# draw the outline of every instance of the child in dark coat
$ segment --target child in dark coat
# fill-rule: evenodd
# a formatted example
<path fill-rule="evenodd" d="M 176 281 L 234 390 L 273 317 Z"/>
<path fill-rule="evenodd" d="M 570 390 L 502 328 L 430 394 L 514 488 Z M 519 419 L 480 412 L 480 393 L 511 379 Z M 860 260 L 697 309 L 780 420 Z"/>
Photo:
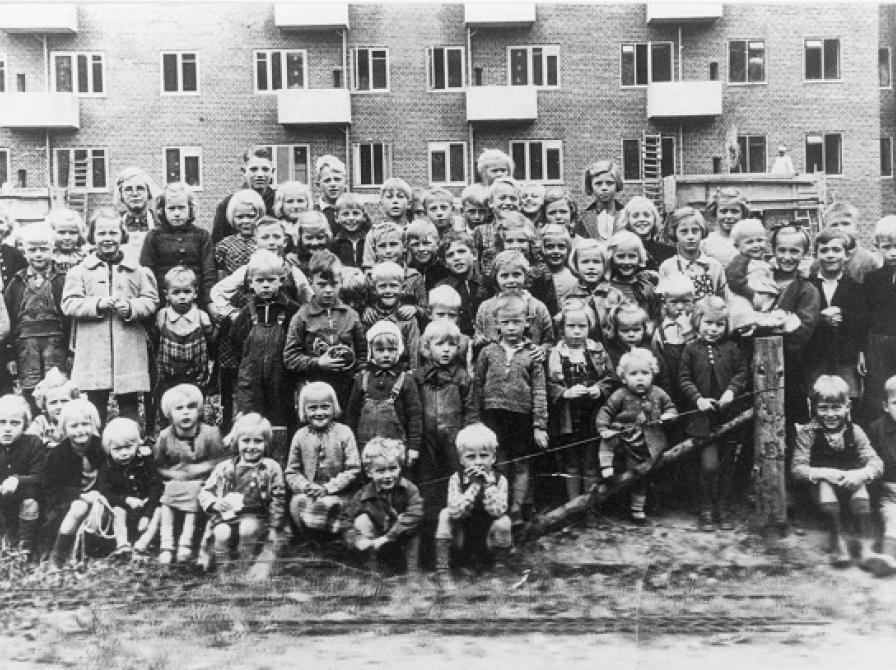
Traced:
<path fill-rule="evenodd" d="M 41 496 L 41 481 L 47 452 L 38 436 L 23 433 L 30 419 L 30 410 L 27 404 L 20 396 L 7 395 L 0 397 L 0 470 L 3 474 L 0 480 L 0 512 L 6 535 L 3 539 L 5 546 L 17 546 L 24 551 L 32 552 L 36 538 Z"/>

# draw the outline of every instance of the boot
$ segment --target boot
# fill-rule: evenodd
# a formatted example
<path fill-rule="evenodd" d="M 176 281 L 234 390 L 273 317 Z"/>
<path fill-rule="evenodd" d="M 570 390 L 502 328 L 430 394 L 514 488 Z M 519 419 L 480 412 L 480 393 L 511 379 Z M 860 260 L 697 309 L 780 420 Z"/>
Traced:
<path fill-rule="evenodd" d="M 64 567 L 71 557 L 72 550 L 74 546 L 76 538 L 76 534 L 63 534 L 59 533 L 55 541 L 51 553 L 51 562 L 56 569 L 60 569 Z"/>
<path fill-rule="evenodd" d="M 829 551 L 831 555 L 830 561 L 833 566 L 839 568 L 848 567 L 853 562 L 847 549 L 846 544 L 842 536 L 838 533 L 831 533 L 829 541 Z"/>
<path fill-rule="evenodd" d="M 445 591 L 456 591 L 456 584 L 450 570 L 450 558 L 451 554 L 452 540 L 443 538 L 436 538 L 436 577 L 439 587 Z"/>
<path fill-rule="evenodd" d="M 704 509 L 700 514 L 698 522 L 698 527 L 701 532 L 714 532 L 716 528 L 713 517 L 713 512 L 709 509 Z"/>
<path fill-rule="evenodd" d="M 29 559 L 33 554 L 34 548 L 39 526 L 39 522 L 37 518 L 33 519 L 23 519 L 19 518 L 19 548 Z"/>
<path fill-rule="evenodd" d="M 642 526 L 647 524 L 647 518 L 644 510 L 646 499 L 646 494 L 642 492 L 636 493 L 632 492 L 630 500 L 630 518 L 635 525 Z"/>

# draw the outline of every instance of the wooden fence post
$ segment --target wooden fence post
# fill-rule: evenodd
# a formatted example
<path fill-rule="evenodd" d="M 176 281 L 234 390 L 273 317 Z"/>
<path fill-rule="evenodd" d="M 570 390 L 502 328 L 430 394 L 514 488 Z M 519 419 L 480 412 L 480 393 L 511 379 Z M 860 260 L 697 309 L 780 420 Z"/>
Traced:
<path fill-rule="evenodd" d="M 754 487 L 756 502 L 753 525 L 765 535 L 785 535 L 787 531 L 786 496 L 786 458 L 784 390 L 784 364 L 783 341 L 781 336 L 754 338 L 753 345 L 754 425 Z"/>

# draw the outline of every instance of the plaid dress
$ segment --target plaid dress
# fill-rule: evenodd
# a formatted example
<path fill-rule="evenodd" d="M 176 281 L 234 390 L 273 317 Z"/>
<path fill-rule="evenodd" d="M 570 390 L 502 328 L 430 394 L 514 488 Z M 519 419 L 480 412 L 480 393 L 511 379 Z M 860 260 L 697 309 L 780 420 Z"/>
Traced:
<path fill-rule="evenodd" d="M 159 340 L 156 358 L 159 379 L 168 382 L 193 383 L 202 388 L 208 381 L 208 348 L 201 321 L 197 319 L 197 326 L 191 333 L 179 334 L 173 331 L 169 326 L 167 309 L 162 309 L 164 316 L 159 329 Z"/>

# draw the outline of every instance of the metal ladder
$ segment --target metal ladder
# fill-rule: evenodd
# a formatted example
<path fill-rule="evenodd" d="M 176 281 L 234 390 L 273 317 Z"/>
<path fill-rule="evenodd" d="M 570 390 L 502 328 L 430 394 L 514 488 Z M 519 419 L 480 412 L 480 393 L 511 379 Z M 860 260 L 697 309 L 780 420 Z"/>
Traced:
<path fill-rule="evenodd" d="M 65 198 L 66 206 L 79 212 L 85 222 L 88 220 L 88 210 L 89 204 L 86 183 L 87 185 L 89 165 L 87 158 L 73 161 L 69 176 L 68 185 Z"/>
<path fill-rule="evenodd" d="M 660 135 L 642 133 L 641 149 L 643 188 L 643 195 L 654 203 L 662 215 L 664 207 L 662 175 L 662 139 Z"/>

